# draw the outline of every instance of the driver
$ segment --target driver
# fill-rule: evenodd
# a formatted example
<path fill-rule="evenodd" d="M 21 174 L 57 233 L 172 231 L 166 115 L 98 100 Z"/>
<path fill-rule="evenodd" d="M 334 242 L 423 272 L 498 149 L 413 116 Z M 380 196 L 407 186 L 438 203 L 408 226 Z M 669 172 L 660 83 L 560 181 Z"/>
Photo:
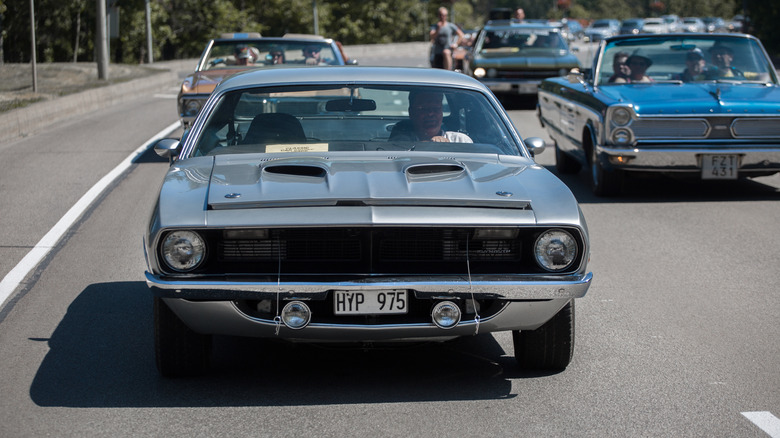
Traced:
<path fill-rule="evenodd" d="M 445 142 L 473 143 L 472 139 L 466 134 L 455 131 L 446 131 L 442 129 L 443 117 L 443 93 L 432 91 L 412 91 L 409 95 L 409 115 L 410 125 L 400 121 L 394 128 L 390 136 L 390 141 L 422 141 Z"/>
<path fill-rule="evenodd" d="M 236 65 L 254 65 L 254 59 L 251 52 L 249 47 L 245 45 L 236 46 L 234 54 L 236 61 Z"/>
<path fill-rule="evenodd" d="M 710 78 L 744 78 L 743 73 L 738 69 L 732 65 L 734 54 L 732 49 L 718 41 L 712 46 L 709 50 L 714 67 L 709 75 Z"/>

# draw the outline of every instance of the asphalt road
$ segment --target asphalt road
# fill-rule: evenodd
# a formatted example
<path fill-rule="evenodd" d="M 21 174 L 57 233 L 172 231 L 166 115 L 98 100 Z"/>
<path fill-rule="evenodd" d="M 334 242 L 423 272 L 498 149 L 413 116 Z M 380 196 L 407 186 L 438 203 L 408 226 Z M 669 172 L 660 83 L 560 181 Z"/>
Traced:
<path fill-rule="evenodd" d="M 780 282 L 780 176 L 730 184 L 702 184 L 667 180 L 633 181 L 626 196 L 605 200 L 590 195 L 586 172 L 563 178 L 577 196 L 589 224 L 592 246 L 591 268 L 596 277 L 588 294 L 577 302 L 576 356 L 566 371 L 555 374 L 526 373 L 515 369 L 510 334 L 480 335 L 449 343 L 390 350 L 343 350 L 242 339 L 217 338 L 215 368 L 206 376 L 189 380 L 164 380 L 156 374 L 152 347 L 151 298 L 143 280 L 141 236 L 167 164 L 145 152 L 97 198 L 7 301 L 0 314 L 0 437 L 83 436 L 530 436 L 713 436 L 768 437 L 757 424 L 772 424 L 780 414 L 780 334 L 777 286 Z M 167 94 L 149 94 L 0 147 L 0 277 L 6 276 L 95 184 L 147 141 L 175 121 L 174 87 Z M 533 101 L 507 100 L 512 119 L 523 136 L 546 136 L 534 116 Z M 424 65 L 425 53 L 361 59 L 362 64 Z M 553 170 L 554 154 L 547 150 L 537 161 Z"/>

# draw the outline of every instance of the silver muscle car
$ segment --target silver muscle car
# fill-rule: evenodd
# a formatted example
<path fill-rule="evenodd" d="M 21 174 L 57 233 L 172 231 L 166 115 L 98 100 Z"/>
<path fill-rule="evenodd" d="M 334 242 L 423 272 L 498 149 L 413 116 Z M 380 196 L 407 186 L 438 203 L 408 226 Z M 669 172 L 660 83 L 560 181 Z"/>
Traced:
<path fill-rule="evenodd" d="M 192 375 L 208 367 L 212 334 L 263 337 L 310 342 L 382 342 L 440 340 L 496 331 L 512 331 L 516 358 L 522 367 L 561 370 L 570 363 L 574 344 L 574 299 L 585 295 L 593 276 L 587 269 L 589 242 L 585 220 L 571 191 L 532 157 L 545 147 L 541 138 L 522 140 L 499 103 L 484 85 L 464 75 L 441 70 L 367 67 L 298 68 L 246 71 L 225 80 L 215 89 L 184 140 L 160 140 L 154 150 L 172 160 L 144 237 L 148 284 L 154 296 L 155 347 L 158 369 L 163 376 Z"/>
<path fill-rule="evenodd" d="M 591 170 L 593 193 L 603 196 L 619 194 L 624 176 L 633 173 L 664 173 L 682 177 L 711 180 L 723 180 L 770 175 L 780 171 L 780 84 L 777 73 L 759 40 L 751 36 L 736 34 L 684 34 L 617 36 L 602 42 L 592 69 L 543 81 L 538 94 L 539 119 L 555 143 L 556 165 L 559 173 L 576 173 L 583 165 Z"/>

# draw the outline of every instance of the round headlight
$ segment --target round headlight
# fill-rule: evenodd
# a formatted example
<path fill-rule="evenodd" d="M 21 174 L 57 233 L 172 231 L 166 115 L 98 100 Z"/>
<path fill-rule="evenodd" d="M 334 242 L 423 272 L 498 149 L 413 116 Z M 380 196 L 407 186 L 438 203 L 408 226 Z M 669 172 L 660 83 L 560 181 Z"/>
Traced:
<path fill-rule="evenodd" d="M 487 72 L 487 76 L 493 78 L 497 76 L 497 70 L 494 68 L 489 68 Z"/>
<path fill-rule="evenodd" d="M 161 245 L 161 250 L 164 261 L 171 269 L 181 272 L 186 272 L 196 269 L 202 262 L 205 258 L 206 248 L 205 242 L 199 234 L 191 231 L 173 231 L 166 236 Z"/>
<path fill-rule="evenodd" d="M 282 311 L 281 316 L 283 323 L 288 327 L 292 329 L 302 329 L 311 321 L 311 311 L 307 305 L 300 301 L 292 301 L 285 305 Z"/>
<path fill-rule="evenodd" d="M 625 108 L 618 108 L 613 111 L 612 116 L 612 120 L 615 125 L 619 126 L 623 126 L 629 123 L 631 119 L 631 114 L 629 110 Z"/>
<path fill-rule="evenodd" d="M 188 100 L 185 104 L 185 111 L 186 115 L 190 115 L 193 116 L 197 114 L 200 110 L 201 108 L 201 102 L 198 100 Z"/>
<path fill-rule="evenodd" d="M 486 72 L 484 68 L 479 67 L 475 69 L 473 73 L 475 77 L 480 78 L 484 77 L 486 74 Z"/>
<path fill-rule="evenodd" d="M 435 305 L 431 314 L 434 324 L 440 328 L 447 329 L 454 327 L 460 322 L 461 316 L 460 308 L 454 303 L 450 301 L 442 301 Z"/>
<path fill-rule="evenodd" d="M 631 144 L 632 140 L 631 132 L 627 129 L 621 128 L 612 132 L 612 141 L 614 145 L 621 146 L 627 146 Z"/>
<path fill-rule="evenodd" d="M 552 229 L 540 235 L 535 244 L 535 258 L 540 267 L 546 270 L 555 272 L 564 270 L 569 267 L 575 259 L 578 252 L 577 243 L 573 236 L 567 231 L 559 229 Z"/>

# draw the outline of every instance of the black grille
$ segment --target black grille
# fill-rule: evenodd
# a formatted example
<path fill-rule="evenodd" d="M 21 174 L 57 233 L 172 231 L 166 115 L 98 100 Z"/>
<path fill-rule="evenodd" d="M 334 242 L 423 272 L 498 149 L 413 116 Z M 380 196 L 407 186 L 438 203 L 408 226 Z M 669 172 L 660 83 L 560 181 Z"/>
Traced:
<path fill-rule="evenodd" d="M 514 79 L 538 79 L 540 80 L 551 77 L 555 77 L 559 75 L 559 70 L 497 70 L 497 78 Z"/>
<path fill-rule="evenodd" d="M 212 253 L 201 272 L 212 274 L 263 275 L 296 274 L 361 275 L 386 274 L 464 274 L 511 274 L 540 272 L 533 259 L 532 250 L 535 241 L 542 229 L 521 228 L 517 236 L 512 238 L 475 239 L 473 228 L 422 228 L 408 227 L 358 228 L 325 228 L 271 229 L 267 238 L 226 239 L 222 231 L 213 230 L 205 234 Z"/>

